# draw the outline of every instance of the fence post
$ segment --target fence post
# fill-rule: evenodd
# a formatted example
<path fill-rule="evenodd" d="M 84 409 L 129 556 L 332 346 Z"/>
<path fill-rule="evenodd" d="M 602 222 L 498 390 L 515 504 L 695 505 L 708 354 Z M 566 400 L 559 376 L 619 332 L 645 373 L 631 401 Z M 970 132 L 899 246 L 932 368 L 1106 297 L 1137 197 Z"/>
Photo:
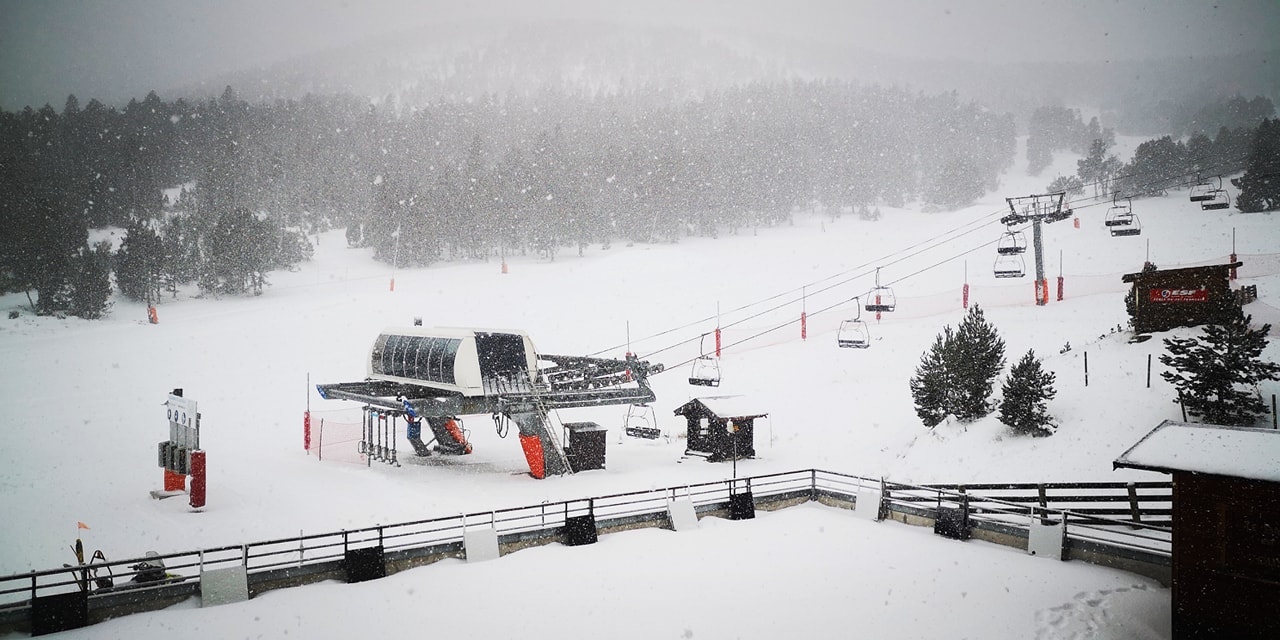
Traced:
<path fill-rule="evenodd" d="M 1141 517 L 1138 498 L 1136 490 L 1136 485 L 1132 482 L 1128 482 L 1127 486 L 1130 505 L 1132 517 L 1135 523 L 1141 524 Z"/>

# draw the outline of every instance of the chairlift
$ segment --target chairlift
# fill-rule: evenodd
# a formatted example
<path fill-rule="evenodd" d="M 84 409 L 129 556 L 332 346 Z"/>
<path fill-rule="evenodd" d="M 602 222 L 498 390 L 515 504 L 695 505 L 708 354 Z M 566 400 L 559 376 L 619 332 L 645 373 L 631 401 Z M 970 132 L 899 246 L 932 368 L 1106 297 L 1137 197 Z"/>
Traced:
<path fill-rule="evenodd" d="M 1022 231 L 1015 231 L 1011 229 L 1005 232 L 1000 238 L 997 247 L 997 253 L 1001 255 L 1014 255 L 1026 253 L 1027 243 L 1025 235 Z"/>
<path fill-rule="evenodd" d="M 855 297 L 855 308 L 859 310 L 855 318 L 843 320 L 839 328 L 837 338 L 838 346 L 844 348 L 868 348 L 870 344 L 870 337 L 868 328 L 866 323 L 860 319 L 861 306 L 859 300 Z"/>
<path fill-rule="evenodd" d="M 1212 181 L 1205 179 L 1198 179 L 1196 183 L 1192 186 L 1189 195 L 1190 202 L 1201 202 L 1213 200 L 1214 196 L 1213 192 L 1222 188 L 1220 176 L 1218 176 L 1216 186 Z"/>
<path fill-rule="evenodd" d="M 994 266 L 994 276 L 997 278 L 1020 278 L 1025 276 L 1025 263 L 1022 255 L 999 255 L 996 260 Z"/>
<path fill-rule="evenodd" d="M 877 267 L 876 274 L 876 285 L 868 294 L 869 301 L 865 306 L 865 310 L 869 312 L 893 312 L 896 306 L 896 299 L 891 288 L 887 286 L 881 286 L 879 274 L 881 268 Z"/>
<path fill-rule="evenodd" d="M 663 435 L 658 425 L 654 408 L 650 405 L 643 403 L 629 405 L 624 421 L 623 433 L 631 437 L 647 439 L 657 439 Z"/>
<path fill-rule="evenodd" d="M 692 385 L 718 387 L 721 379 L 721 371 L 718 357 L 706 354 L 703 347 L 707 334 L 702 334 L 700 341 L 700 356 L 693 361 L 691 372 L 688 381 Z"/>
<path fill-rule="evenodd" d="M 1128 227 L 1134 224 L 1136 217 L 1132 212 L 1131 207 L 1113 207 L 1109 209 L 1103 224 L 1112 231 L 1112 235 L 1117 235 L 1115 231 L 1117 227 Z"/>
<path fill-rule="evenodd" d="M 1131 213 L 1126 216 L 1126 221 L 1122 224 L 1116 224 L 1112 225 L 1110 221 L 1108 222 L 1110 233 L 1113 237 L 1135 236 L 1141 234 L 1141 224 L 1136 215 Z"/>
<path fill-rule="evenodd" d="M 1118 191 L 1113 194 L 1113 205 L 1108 209 L 1107 216 L 1108 221 L 1114 218 L 1128 218 L 1132 213 L 1132 200 L 1130 197 L 1120 198 Z"/>
<path fill-rule="evenodd" d="M 1229 208 L 1231 205 L 1231 200 L 1228 192 L 1224 187 L 1211 191 L 1210 198 L 1200 203 L 1202 210 L 1217 210 Z"/>

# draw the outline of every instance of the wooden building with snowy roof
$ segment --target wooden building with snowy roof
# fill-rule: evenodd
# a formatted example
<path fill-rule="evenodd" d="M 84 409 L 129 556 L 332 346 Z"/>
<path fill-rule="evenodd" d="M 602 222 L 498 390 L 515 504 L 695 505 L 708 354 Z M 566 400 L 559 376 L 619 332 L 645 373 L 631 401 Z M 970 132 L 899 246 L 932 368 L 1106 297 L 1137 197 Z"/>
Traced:
<path fill-rule="evenodd" d="M 756 455 L 754 447 L 754 421 L 758 418 L 766 417 L 769 413 L 759 409 L 743 396 L 718 396 L 693 399 L 674 410 L 674 414 L 684 416 L 687 421 L 687 440 L 686 455 L 704 456 L 709 461 L 714 462 L 739 458 L 750 458 Z"/>
<path fill-rule="evenodd" d="M 1242 265 L 1241 261 L 1225 264 L 1161 270 L 1148 267 L 1141 272 L 1122 275 L 1122 281 L 1133 285 L 1126 297 L 1126 304 L 1133 321 L 1134 331 L 1140 333 L 1166 331 L 1176 327 L 1228 323 L 1240 310 L 1240 302 L 1230 287 L 1230 273 Z"/>
<path fill-rule="evenodd" d="M 1280 638 L 1280 430 L 1234 427 L 1164 421 L 1113 462 L 1115 467 L 1141 469 L 1173 474 L 1172 571 L 1172 621 L 1174 638 Z"/>

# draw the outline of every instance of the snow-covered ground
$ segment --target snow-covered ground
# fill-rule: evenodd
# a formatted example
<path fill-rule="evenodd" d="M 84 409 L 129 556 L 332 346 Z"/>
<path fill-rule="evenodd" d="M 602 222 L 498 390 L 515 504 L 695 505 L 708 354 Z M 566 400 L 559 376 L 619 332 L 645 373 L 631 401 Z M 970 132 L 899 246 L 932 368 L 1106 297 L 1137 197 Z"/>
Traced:
<path fill-rule="evenodd" d="M 1162 420 L 1181 417 L 1171 387 L 1159 378 L 1160 339 L 1129 345 L 1121 274 L 1138 271 L 1146 258 L 1163 268 L 1225 262 L 1235 237 L 1242 284 L 1257 284 L 1260 299 L 1245 310 L 1280 327 L 1280 217 L 1202 210 L 1181 192 L 1133 203 L 1143 235 L 1113 239 L 1102 224 L 1108 203 L 1076 202 L 1079 229 L 1070 220 L 1044 226 L 1045 268 L 1052 289 L 1064 274 L 1066 300 L 1035 307 L 1031 276 L 1012 282 L 991 275 L 1006 197 L 1039 192 L 1053 175 L 1072 173 L 1075 158 L 1063 157 L 1041 177 L 1028 178 L 1015 166 L 998 192 L 962 211 L 932 214 L 884 208 L 881 222 L 799 213 L 792 224 L 664 245 L 590 247 L 582 258 L 567 250 L 554 261 L 510 255 L 507 275 L 497 263 L 449 263 L 398 272 L 345 245 L 341 230 L 321 235 L 314 259 L 293 273 L 274 273 L 263 296 L 214 300 L 184 294 L 159 306 L 159 325 L 147 324 L 144 306 L 120 300 L 101 322 L 34 317 L 21 294 L 0 297 L 0 575 L 68 563 L 79 520 L 86 545 L 118 558 L 191 549 L 726 478 L 730 466 L 681 459 L 683 422 L 671 410 L 698 395 L 745 394 L 771 414 L 755 431 L 759 459 L 738 463 L 739 475 L 813 467 L 912 482 L 1163 480 L 1161 474 L 1113 469 L 1110 462 Z M 1112 637 L 1167 637 L 1168 591 L 1129 573 L 1030 558 L 1010 549 L 936 539 L 923 529 L 853 520 L 843 512 L 814 506 L 766 514 L 751 522 L 706 521 L 695 534 L 646 531 L 608 535 L 593 549 L 542 547 L 479 565 L 439 564 L 364 585 L 331 585 L 275 592 L 241 605 L 136 616 L 85 631 L 83 636 L 162 637 L 197 625 L 201 635 L 339 637 L 376 632 L 507 637 L 523 630 L 593 637 L 604 625 L 638 637 L 776 637 L 794 628 L 819 637 L 843 636 L 867 620 L 869 637 L 1100 637 L 1089 624 L 1132 630 Z M 563 411 L 560 421 L 592 420 L 610 427 L 606 470 L 538 481 L 530 478 L 516 438 L 499 439 L 488 416 L 467 416 L 474 454 L 394 467 L 318 460 L 302 450 L 302 412 L 331 425 L 359 420 L 356 406 L 318 399 L 311 384 L 360 380 L 376 333 L 421 316 L 425 325 L 523 328 L 543 353 L 623 356 L 629 328 L 631 350 L 670 369 L 654 378 L 657 417 L 671 442 L 622 439 L 623 406 Z M 1013 437 L 994 415 L 974 424 L 925 429 L 914 414 L 907 381 L 937 333 L 962 319 L 961 291 L 967 275 L 971 296 L 1004 337 L 1011 363 L 1031 348 L 1057 376 L 1057 435 L 1042 439 Z M 179 499 L 155 501 L 147 493 L 162 485 L 155 444 L 168 437 L 163 401 L 176 386 L 199 403 L 209 467 L 208 507 L 195 514 Z M 875 267 L 897 295 L 897 310 L 870 321 L 874 345 L 866 350 L 836 348 L 836 329 L 875 284 Z M 723 384 L 715 390 L 687 385 L 689 365 L 719 311 L 723 336 Z M 715 556 L 720 547 L 754 549 L 758 561 L 745 570 Z M 714 612 L 694 612 L 694 591 L 725 593 Z M 808 340 L 800 340 L 800 311 L 808 311 Z M 734 617 L 736 606 L 769 614 Z"/>

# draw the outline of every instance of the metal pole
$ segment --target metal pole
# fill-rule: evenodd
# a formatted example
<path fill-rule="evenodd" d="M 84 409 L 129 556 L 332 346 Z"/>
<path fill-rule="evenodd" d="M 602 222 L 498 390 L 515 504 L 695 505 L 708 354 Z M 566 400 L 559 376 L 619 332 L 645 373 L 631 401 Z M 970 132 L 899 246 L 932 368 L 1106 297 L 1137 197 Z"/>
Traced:
<path fill-rule="evenodd" d="M 1147 361 L 1147 366 L 1146 387 L 1150 389 L 1151 383 L 1152 354 L 1148 354 Z"/>
<path fill-rule="evenodd" d="M 1041 225 L 1041 219 L 1037 216 L 1033 221 L 1033 237 L 1035 257 L 1036 277 L 1037 287 L 1041 288 L 1042 292 L 1037 298 L 1036 303 L 1040 307 L 1047 303 L 1047 286 L 1047 282 L 1044 272 L 1043 247 Z"/>
<path fill-rule="evenodd" d="M 1084 384 L 1087 388 L 1088 384 L 1088 355 L 1087 350 L 1084 354 Z"/>

